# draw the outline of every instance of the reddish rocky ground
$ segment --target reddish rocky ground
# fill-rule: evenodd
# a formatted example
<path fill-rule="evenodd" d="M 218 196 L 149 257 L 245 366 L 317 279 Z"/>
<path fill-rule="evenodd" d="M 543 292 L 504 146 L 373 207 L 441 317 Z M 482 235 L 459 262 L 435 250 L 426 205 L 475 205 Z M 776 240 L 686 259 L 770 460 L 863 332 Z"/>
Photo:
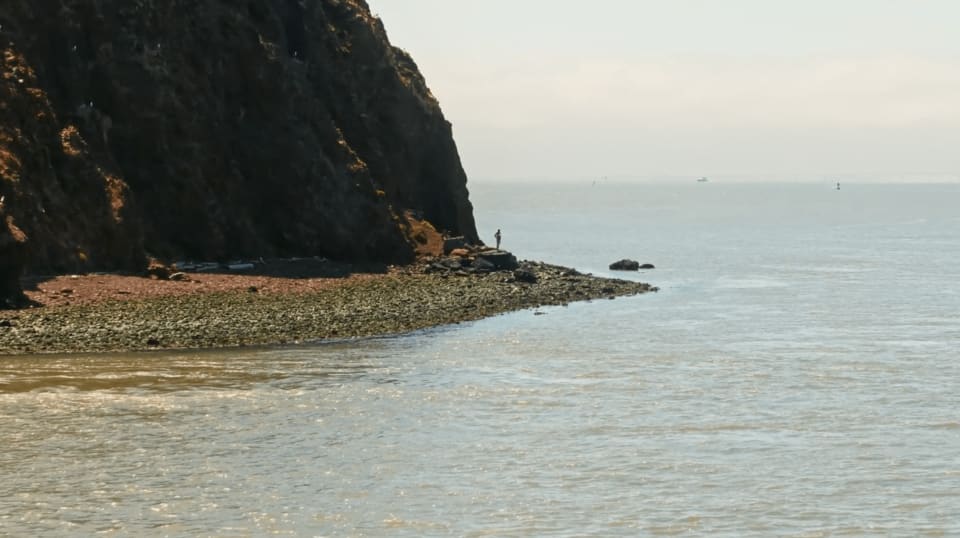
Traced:
<path fill-rule="evenodd" d="M 349 285 L 391 274 L 419 273 L 423 266 L 417 264 L 400 267 L 390 267 L 380 264 L 351 264 L 315 258 L 257 261 L 249 272 L 184 272 L 174 279 L 113 274 L 33 276 L 21 280 L 28 299 L 36 306 L 47 307 L 71 305 L 87 305 L 110 300 L 130 301 L 155 297 L 191 295 L 235 291 L 287 294 L 306 294 L 341 286 Z M 407 232 L 415 246 L 418 259 L 423 260 L 442 254 L 443 236 L 428 222 L 417 219 L 405 214 Z"/>
<path fill-rule="evenodd" d="M 88 305 L 111 300 L 130 301 L 156 297 L 193 295 L 235 291 L 288 294 L 305 294 L 379 278 L 391 273 L 406 272 L 410 269 L 378 267 L 366 267 L 354 268 L 348 265 L 307 259 L 295 261 L 277 261 L 257 266 L 251 273 L 183 273 L 182 280 L 175 280 L 112 274 L 66 275 L 47 277 L 28 277 L 23 280 L 26 295 L 36 306 L 49 307 L 72 305 Z"/>

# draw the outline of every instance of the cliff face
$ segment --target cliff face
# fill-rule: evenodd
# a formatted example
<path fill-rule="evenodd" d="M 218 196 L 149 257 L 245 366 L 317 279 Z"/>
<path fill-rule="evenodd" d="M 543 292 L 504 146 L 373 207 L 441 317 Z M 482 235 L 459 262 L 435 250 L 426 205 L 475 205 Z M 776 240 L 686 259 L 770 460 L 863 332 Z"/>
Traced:
<path fill-rule="evenodd" d="M 413 253 L 400 213 L 410 209 L 443 230 L 477 239 L 465 178 L 448 123 L 410 56 L 390 45 L 382 25 L 363 0 L 247 0 L 240 2 L 181 0 L 4 0 L 0 7 L 0 192 L 6 202 L 0 233 L 13 237 L 16 226 L 26 235 L 25 260 L 30 271 L 62 271 L 141 268 L 146 254 L 167 258 L 221 259 L 246 256 L 319 255 L 343 259 L 408 260 Z"/>

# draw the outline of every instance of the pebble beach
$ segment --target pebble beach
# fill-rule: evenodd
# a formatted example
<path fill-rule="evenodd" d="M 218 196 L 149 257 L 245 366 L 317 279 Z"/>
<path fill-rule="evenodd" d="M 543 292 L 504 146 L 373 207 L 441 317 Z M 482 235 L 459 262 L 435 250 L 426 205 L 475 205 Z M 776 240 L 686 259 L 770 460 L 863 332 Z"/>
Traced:
<path fill-rule="evenodd" d="M 609 299 L 657 290 L 648 284 L 634 281 L 596 277 L 572 269 L 539 262 L 524 262 L 523 267 L 536 276 L 535 282 L 519 281 L 510 270 L 476 274 L 427 272 L 422 265 L 389 268 L 381 273 L 360 273 L 338 278 L 288 278 L 271 276 L 186 274 L 177 282 L 136 277 L 100 275 L 59 277 L 42 281 L 27 292 L 36 307 L 0 312 L 0 354 L 73 353 L 212 348 L 271 345 L 401 334 L 422 329 L 480 319 L 507 312 L 586 300 Z"/>

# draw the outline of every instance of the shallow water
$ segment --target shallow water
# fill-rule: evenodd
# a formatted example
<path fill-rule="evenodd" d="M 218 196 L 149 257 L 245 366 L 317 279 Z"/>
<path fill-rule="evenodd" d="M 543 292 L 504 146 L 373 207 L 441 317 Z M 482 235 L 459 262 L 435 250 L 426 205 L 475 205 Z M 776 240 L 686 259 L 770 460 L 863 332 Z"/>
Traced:
<path fill-rule="evenodd" d="M 960 535 L 960 323 L 958 186 L 847 185 L 839 193 L 818 185 L 473 185 L 472 192 L 483 234 L 502 228 L 505 247 L 520 254 L 606 274 L 605 265 L 624 256 L 656 264 L 655 270 L 632 276 L 662 287 L 658 294 L 529 311 L 393 338 L 283 348 L 194 353 L 56 357 L 0 358 L 0 474 L 0 534 L 43 536 L 106 534 L 133 535 L 538 536 L 703 534 L 741 536 Z"/>

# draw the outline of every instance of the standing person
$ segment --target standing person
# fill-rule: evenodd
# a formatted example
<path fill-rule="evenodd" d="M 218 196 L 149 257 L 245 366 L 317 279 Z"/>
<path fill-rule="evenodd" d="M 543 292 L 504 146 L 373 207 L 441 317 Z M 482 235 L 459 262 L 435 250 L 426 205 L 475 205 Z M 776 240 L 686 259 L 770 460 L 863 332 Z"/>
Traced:
<path fill-rule="evenodd" d="M 496 242 L 496 247 L 499 251 L 501 240 L 501 231 L 499 228 L 494 235 Z"/>

